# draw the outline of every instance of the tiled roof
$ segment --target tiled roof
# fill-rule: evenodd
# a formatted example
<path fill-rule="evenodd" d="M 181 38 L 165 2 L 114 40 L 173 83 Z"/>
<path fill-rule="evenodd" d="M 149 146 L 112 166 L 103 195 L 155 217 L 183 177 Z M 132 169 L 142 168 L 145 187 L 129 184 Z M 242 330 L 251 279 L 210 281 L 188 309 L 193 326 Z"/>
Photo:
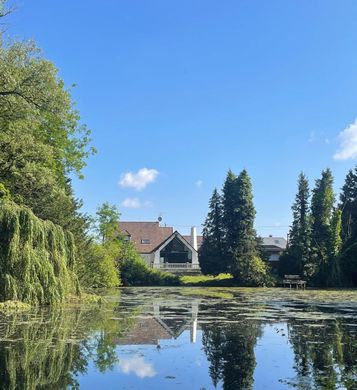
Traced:
<path fill-rule="evenodd" d="M 203 241 L 203 236 L 201 236 L 197 235 L 197 248 L 198 250 L 201 246 Z M 189 244 L 193 245 L 193 243 L 191 241 L 191 236 L 189 235 L 184 235 L 182 236 Z"/>
<path fill-rule="evenodd" d="M 130 235 L 130 239 L 134 246 L 138 252 L 144 254 L 150 253 L 158 246 L 169 237 L 173 234 L 173 227 L 161 227 L 158 222 L 120 222 L 119 225 L 121 232 L 125 235 Z"/>
<path fill-rule="evenodd" d="M 264 247 L 276 247 L 282 249 L 286 249 L 287 245 L 287 241 L 285 238 L 281 237 L 274 237 L 270 236 L 268 237 L 264 237 L 262 238 Z"/>

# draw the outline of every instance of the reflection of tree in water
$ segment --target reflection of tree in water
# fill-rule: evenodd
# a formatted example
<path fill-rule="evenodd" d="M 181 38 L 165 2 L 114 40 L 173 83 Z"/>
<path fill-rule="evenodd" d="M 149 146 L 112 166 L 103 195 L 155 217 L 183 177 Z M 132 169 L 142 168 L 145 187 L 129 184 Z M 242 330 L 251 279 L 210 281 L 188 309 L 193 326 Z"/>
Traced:
<path fill-rule="evenodd" d="M 113 310 L 100 310 L 96 307 L 84 309 L 77 308 L 47 311 L 41 310 L 35 313 L 14 315 L 6 318 L 0 317 L 0 389 L 63 389 L 68 386 L 77 388 L 76 375 L 86 372 L 89 359 L 93 359 L 97 369 L 103 372 L 108 369 L 112 369 L 117 361 L 115 350 L 115 338 L 130 324 L 130 319 L 121 321 L 113 320 Z"/>
<path fill-rule="evenodd" d="M 289 335 L 295 355 L 295 368 L 298 375 L 298 388 L 303 389 L 317 388 L 329 390 L 341 388 L 341 385 L 348 390 L 355 390 L 357 387 L 357 335 L 355 327 L 350 326 L 342 322 L 342 320 L 335 320 L 316 323 L 308 322 L 302 323 L 302 321 L 289 323 Z"/>
<path fill-rule="evenodd" d="M 222 379 L 223 385 L 223 389 L 238 389 L 247 390 L 252 388 L 253 384 L 253 376 L 256 364 L 254 349 L 257 339 L 261 334 L 260 326 L 256 322 L 250 321 L 240 322 L 220 325 L 216 324 L 203 326 L 203 342 L 204 350 L 210 363 L 210 374 L 215 388 Z"/>

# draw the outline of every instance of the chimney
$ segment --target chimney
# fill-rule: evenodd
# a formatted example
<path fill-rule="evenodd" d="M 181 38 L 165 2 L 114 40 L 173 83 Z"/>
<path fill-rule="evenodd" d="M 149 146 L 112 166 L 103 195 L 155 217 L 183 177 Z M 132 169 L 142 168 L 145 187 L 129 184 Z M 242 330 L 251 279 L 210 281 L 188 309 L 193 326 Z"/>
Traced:
<path fill-rule="evenodd" d="M 197 239 L 197 234 L 196 227 L 192 227 L 191 230 L 191 244 L 193 248 L 197 251 L 198 250 Z"/>

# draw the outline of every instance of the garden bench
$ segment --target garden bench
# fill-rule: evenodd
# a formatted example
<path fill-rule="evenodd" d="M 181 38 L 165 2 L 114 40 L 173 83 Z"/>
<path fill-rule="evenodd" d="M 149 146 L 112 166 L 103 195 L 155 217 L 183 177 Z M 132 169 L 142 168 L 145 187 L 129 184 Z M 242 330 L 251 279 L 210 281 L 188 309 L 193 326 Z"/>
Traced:
<path fill-rule="evenodd" d="M 301 288 L 305 289 L 306 285 L 306 281 L 302 280 L 300 276 L 301 275 L 284 275 L 283 284 L 284 287 L 289 285 L 290 288 L 295 285 L 296 289 Z"/>

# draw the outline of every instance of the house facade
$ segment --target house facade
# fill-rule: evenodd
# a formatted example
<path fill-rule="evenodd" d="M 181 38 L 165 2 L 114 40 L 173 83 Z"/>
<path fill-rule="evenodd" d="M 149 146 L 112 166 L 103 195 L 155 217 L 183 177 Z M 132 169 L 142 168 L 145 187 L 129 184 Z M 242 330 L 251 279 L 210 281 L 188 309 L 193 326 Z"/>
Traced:
<path fill-rule="evenodd" d="M 262 243 L 264 250 L 267 254 L 268 255 L 268 259 L 271 265 L 277 265 L 279 261 L 281 255 L 286 248 L 287 246 L 287 241 L 286 239 L 282 237 L 277 237 L 270 236 L 266 237 L 262 237 Z"/>
<path fill-rule="evenodd" d="M 190 236 L 181 235 L 178 231 L 174 231 L 172 227 L 161 226 L 159 222 L 120 222 L 120 229 L 126 240 L 132 242 L 135 248 L 148 265 L 151 267 L 172 272 L 183 272 L 194 273 L 200 272 L 200 268 L 198 258 L 198 250 L 202 241 L 202 237 L 197 235 L 196 227 L 192 227 Z"/>
<path fill-rule="evenodd" d="M 120 230 L 125 239 L 131 242 L 137 251 L 150 267 L 167 271 L 181 273 L 199 273 L 200 269 L 198 257 L 198 251 L 202 243 L 202 236 L 198 236 L 195 226 L 191 228 L 191 235 L 182 235 L 171 227 L 161 226 L 159 222 L 120 222 Z M 262 238 L 262 244 L 263 248 L 268 255 L 269 262 L 273 267 L 278 265 L 280 256 L 287 246 L 287 242 L 286 238 L 269 236 Z"/>

